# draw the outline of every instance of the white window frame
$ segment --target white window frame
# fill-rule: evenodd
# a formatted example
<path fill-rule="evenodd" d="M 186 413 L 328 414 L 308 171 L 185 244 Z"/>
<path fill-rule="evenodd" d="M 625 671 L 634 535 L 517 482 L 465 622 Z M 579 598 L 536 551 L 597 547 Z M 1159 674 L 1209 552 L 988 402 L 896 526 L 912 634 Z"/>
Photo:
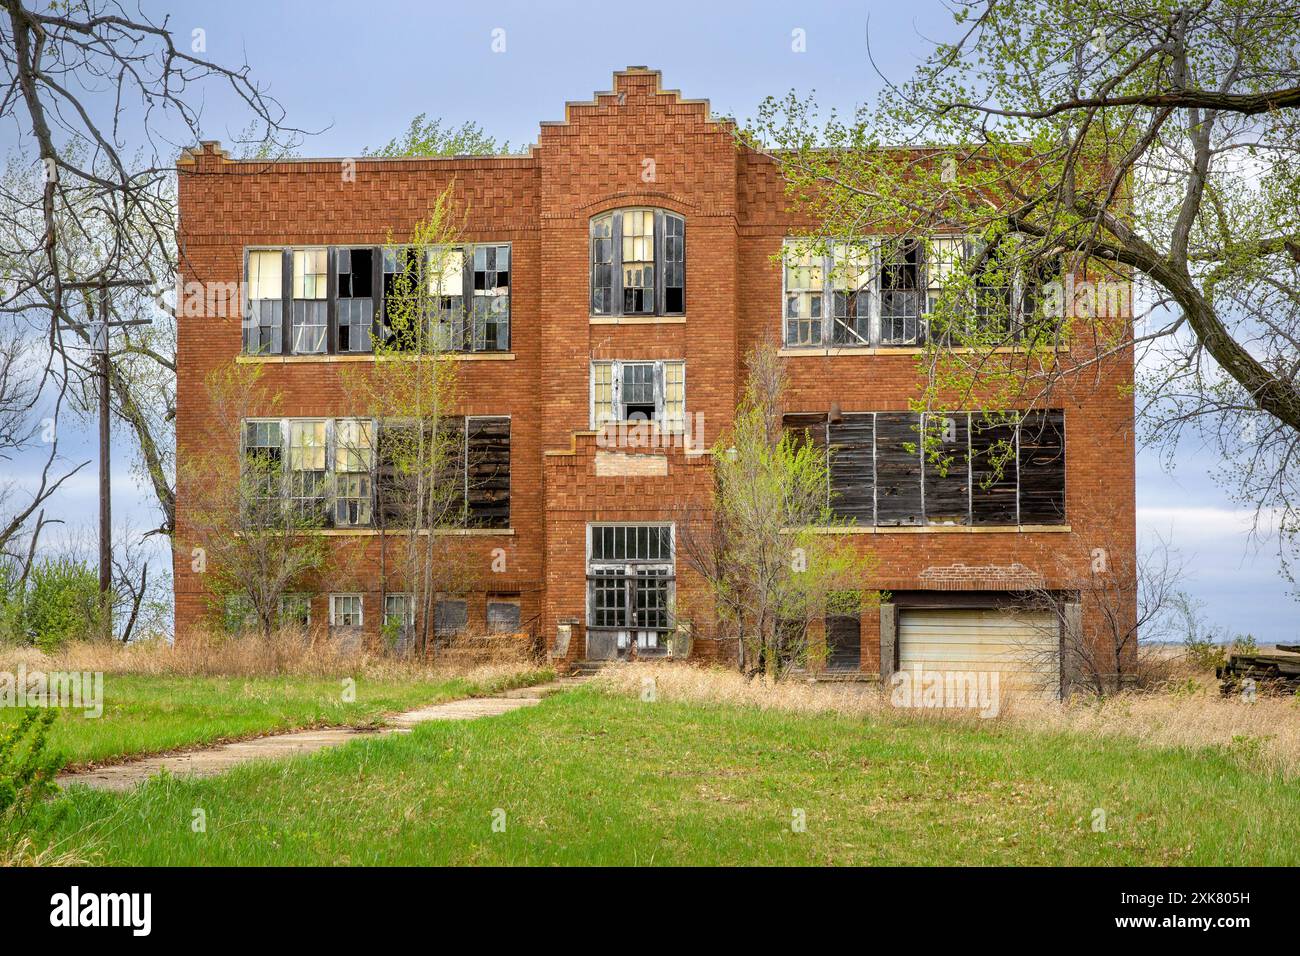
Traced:
<path fill-rule="evenodd" d="M 331 254 L 329 247 L 317 245 L 289 246 L 288 252 L 290 292 L 289 307 L 290 317 L 289 328 L 291 340 L 289 354 L 300 355 L 323 355 L 329 352 L 330 310 L 329 275 Z M 324 273 L 310 273 L 319 277 L 320 288 L 312 290 L 320 294 L 297 296 L 299 282 L 301 278 L 298 268 L 299 255 L 308 253 L 320 253 L 324 262 Z M 306 330 L 320 330 L 319 348 L 299 348 L 299 328 Z M 297 307 L 299 302 L 304 303 L 304 316 L 310 305 L 317 305 L 310 311 L 319 314 L 320 322 L 298 322 Z"/>
<path fill-rule="evenodd" d="M 623 368 L 627 365 L 649 365 L 653 367 L 655 415 L 652 421 L 663 433 L 677 433 L 684 429 L 688 406 L 687 395 L 687 372 L 685 359 L 620 359 L 616 360 L 592 360 L 589 369 L 589 427 L 594 430 L 606 425 L 639 424 L 628 421 L 622 394 L 623 382 Z M 611 379 L 611 406 L 613 418 L 598 420 L 596 402 L 596 368 L 610 367 Z M 680 418 L 667 418 L 667 365 L 678 365 L 681 370 L 681 386 L 682 394 Z"/>
<path fill-rule="evenodd" d="M 329 623 L 331 627 L 364 627 L 364 595 L 357 592 L 345 592 L 341 593 L 330 593 L 329 598 Z M 338 602 L 344 600 L 356 600 L 356 607 L 357 621 L 353 624 L 344 624 L 340 622 Z"/>

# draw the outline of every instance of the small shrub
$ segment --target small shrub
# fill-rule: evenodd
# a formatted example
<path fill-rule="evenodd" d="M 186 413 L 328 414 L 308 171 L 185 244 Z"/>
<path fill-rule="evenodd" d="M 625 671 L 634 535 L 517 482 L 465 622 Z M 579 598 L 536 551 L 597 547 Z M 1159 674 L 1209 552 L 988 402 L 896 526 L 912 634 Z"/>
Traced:
<path fill-rule="evenodd" d="M 1255 638 L 1250 634 L 1239 634 L 1234 637 L 1229 646 L 1229 653 L 1248 655 L 1256 654 L 1260 651 Z"/>
<path fill-rule="evenodd" d="M 32 827 L 31 809 L 58 790 L 54 778 L 65 763 L 60 756 L 48 750 L 48 732 L 58 714 L 58 710 L 29 708 L 15 726 L 0 736 L 0 856 L 11 858 L 18 848 L 28 844 Z"/>
<path fill-rule="evenodd" d="M 1184 642 L 1184 649 L 1185 657 L 1191 665 L 1202 671 L 1212 671 L 1224 664 L 1226 659 L 1224 646 L 1215 640 L 1211 633 L 1199 634 L 1188 634 Z"/>
<path fill-rule="evenodd" d="M 22 626 L 32 643 L 47 653 L 56 650 L 69 640 L 85 639 L 99 634 L 102 617 L 97 573 L 85 564 L 64 558 L 40 561 L 32 567 L 25 592 L 22 596 Z"/>

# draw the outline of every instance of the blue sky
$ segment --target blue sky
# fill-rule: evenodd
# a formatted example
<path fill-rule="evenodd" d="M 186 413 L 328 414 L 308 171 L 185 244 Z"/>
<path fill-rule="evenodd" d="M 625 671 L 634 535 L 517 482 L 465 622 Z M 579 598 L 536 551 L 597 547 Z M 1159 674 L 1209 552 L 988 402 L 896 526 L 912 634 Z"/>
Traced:
<path fill-rule="evenodd" d="M 877 67 L 889 78 L 902 79 L 929 47 L 929 40 L 951 35 L 951 20 L 940 3 L 930 0 L 905 3 L 747 3 L 728 6 L 658 0 L 650 5 L 579 2 L 470 4 L 434 2 L 266 2 L 143 3 L 154 15 L 168 14 L 178 40 L 203 29 L 209 58 L 232 64 L 246 58 L 255 76 L 286 109 L 291 125 L 321 131 L 302 146 L 304 155 L 354 156 L 401 133 L 415 114 L 425 112 L 455 125 L 470 119 L 516 148 L 535 141 L 539 121 L 563 118 L 563 104 L 610 87 L 612 71 L 634 64 L 661 69 L 666 86 L 711 101 L 714 113 L 751 117 L 764 95 L 815 91 L 822 106 L 849 110 L 881 89 Z M 1269 641 L 1300 638 L 1300 618 L 1267 545 L 1253 546 L 1248 539 L 1249 519 L 1208 476 L 1203 449 L 1184 447 L 1172 473 L 1164 471 L 1153 453 L 1141 452 L 1138 461 L 1139 528 L 1169 537 L 1189 563 L 1188 589 L 1205 601 L 1210 619 Z M 129 474 L 126 449 L 119 446 L 113 512 L 141 527 L 154 527 L 150 493 Z M 210 89 L 203 108 L 204 137 L 231 141 L 249 120 L 229 97 Z M 61 493 L 58 509 L 70 522 L 91 525 L 95 519 L 95 472 L 92 464 Z M 94 433 L 63 431 L 68 453 L 78 461 L 93 456 Z M 806 52 L 792 50 L 792 31 L 805 31 Z M 36 461 L 17 462 L 20 471 L 30 472 Z"/>

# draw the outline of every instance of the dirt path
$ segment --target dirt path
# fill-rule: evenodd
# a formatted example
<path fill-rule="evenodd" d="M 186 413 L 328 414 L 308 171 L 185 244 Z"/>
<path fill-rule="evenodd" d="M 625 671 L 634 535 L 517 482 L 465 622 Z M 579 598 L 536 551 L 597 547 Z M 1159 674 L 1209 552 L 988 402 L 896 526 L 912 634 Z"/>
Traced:
<path fill-rule="evenodd" d="M 500 696 L 462 699 L 416 709 L 387 718 L 383 726 L 375 729 L 331 728 L 283 733 L 169 755 L 146 757 L 99 768 L 60 775 L 55 782 L 64 787 L 75 784 L 110 790 L 127 790 L 164 770 L 178 776 L 212 776 L 249 761 L 283 758 L 307 754 L 346 743 L 361 737 L 374 737 L 397 733 L 409 733 L 417 724 L 438 720 L 469 720 L 498 715 L 536 704 L 545 696 L 576 684 L 572 679 L 503 692 Z"/>

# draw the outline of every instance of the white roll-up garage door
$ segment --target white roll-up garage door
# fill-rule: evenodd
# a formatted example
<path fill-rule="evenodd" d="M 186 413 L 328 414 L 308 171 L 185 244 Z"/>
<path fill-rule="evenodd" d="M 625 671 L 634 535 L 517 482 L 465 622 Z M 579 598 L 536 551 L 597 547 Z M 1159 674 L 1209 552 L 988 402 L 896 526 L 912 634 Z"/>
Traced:
<path fill-rule="evenodd" d="M 1060 677 L 1059 631 L 1057 617 L 1049 612 L 1017 613 L 995 609 L 904 609 L 899 612 L 899 668 L 911 670 L 919 666 L 923 671 L 998 672 L 1002 692 L 1042 694 L 1053 697 L 1059 696 Z"/>

